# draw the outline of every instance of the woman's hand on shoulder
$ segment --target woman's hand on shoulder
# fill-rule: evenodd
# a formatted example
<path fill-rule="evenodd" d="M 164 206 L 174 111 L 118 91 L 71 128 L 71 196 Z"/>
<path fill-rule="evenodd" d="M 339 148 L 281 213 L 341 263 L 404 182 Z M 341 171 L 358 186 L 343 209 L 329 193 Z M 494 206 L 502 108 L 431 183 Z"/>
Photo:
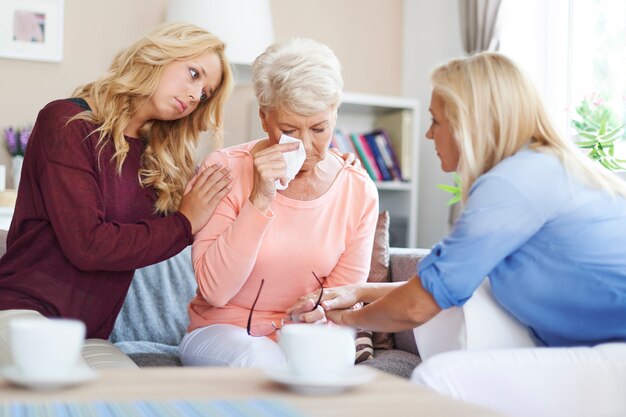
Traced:
<path fill-rule="evenodd" d="M 179 211 L 190 221 L 192 228 L 192 234 L 196 234 L 199 230 L 203 228 L 214 213 L 217 206 L 230 189 L 231 187 L 232 178 L 228 167 L 223 167 L 219 164 L 214 164 L 204 169 L 196 178 L 192 187 L 183 197 L 180 204 Z"/>
<path fill-rule="evenodd" d="M 330 151 L 344 160 L 347 164 L 352 166 L 356 168 L 361 168 L 362 165 L 360 160 L 357 158 L 355 154 L 350 152 L 346 153 L 341 153 L 338 149 L 334 148 L 330 148 Z"/>

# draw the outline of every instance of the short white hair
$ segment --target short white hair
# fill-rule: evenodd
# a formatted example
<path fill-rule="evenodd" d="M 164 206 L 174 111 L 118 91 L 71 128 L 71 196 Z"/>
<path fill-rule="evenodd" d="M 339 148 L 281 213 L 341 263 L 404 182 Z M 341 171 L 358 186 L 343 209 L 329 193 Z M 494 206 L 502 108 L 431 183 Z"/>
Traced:
<path fill-rule="evenodd" d="M 252 65 L 253 74 L 252 79 L 256 95 L 261 109 L 267 111 L 272 111 L 278 108 L 284 108 L 300 115 L 311 115 L 325 110 L 332 106 L 338 108 L 343 88 L 343 79 L 341 75 L 341 66 L 336 56 L 329 47 L 313 40 L 304 38 L 294 38 L 285 42 L 272 45 L 256 58 Z"/>

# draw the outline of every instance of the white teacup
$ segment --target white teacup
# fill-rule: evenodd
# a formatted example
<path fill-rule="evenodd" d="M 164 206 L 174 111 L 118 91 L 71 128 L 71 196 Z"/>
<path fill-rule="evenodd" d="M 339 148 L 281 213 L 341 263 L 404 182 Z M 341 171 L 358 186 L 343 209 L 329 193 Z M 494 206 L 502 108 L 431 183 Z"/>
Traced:
<path fill-rule="evenodd" d="M 9 322 L 9 343 L 14 365 L 23 377 L 34 379 L 61 379 L 70 375 L 78 363 L 85 336 L 85 324 L 79 320 L 65 319 L 25 318 L 17 318 Z"/>
<path fill-rule="evenodd" d="M 303 378 L 328 380 L 337 379 L 354 366 L 355 354 L 354 330 L 350 328 L 327 325 L 303 324 L 288 324 L 281 329 L 278 342 L 286 355 L 289 369 L 293 374 Z"/>

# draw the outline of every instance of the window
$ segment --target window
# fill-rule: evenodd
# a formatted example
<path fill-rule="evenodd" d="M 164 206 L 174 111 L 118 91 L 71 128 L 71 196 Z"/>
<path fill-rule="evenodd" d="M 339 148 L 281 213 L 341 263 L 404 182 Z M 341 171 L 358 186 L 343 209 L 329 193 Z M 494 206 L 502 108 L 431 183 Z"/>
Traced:
<path fill-rule="evenodd" d="M 576 134 L 570 126 L 572 118 L 578 118 L 574 110 L 586 98 L 592 106 L 605 106 L 611 110 L 613 127 L 617 127 L 626 121 L 626 2 L 619 0 L 529 0 L 522 2 L 515 0 L 504 0 L 502 4 L 500 25 L 501 31 L 501 52 L 509 56 L 518 63 L 534 82 L 543 98 L 549 113 L 560 131 L 572 136 Z M 626 141 L 617 141 L 615 148 L 617 158 L 626 159 Z"/>
<path fill-rule="evenodd" d="M 593 95 L 596 103 L 604 102 L 613 112 L 617 118 L 619 124 L 623 120 L 626 109 L 625 103 L 626 87 L 626 2 L 619 0 L 573 0 L 572 19 L 571 98 L 576 104 L 586 97 Z"/>

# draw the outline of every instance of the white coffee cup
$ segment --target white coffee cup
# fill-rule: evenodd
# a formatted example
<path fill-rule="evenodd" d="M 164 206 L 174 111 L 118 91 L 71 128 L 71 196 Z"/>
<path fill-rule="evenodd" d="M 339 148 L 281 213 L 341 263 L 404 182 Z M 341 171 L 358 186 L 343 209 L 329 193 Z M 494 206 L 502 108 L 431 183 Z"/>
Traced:
<path fill-rule="evenodd" d="M 355 354 L 354 330 L 350 328 L 330 325 L 300 324 L 288 324 L 281 329 L 278 342 L 286 355 L 290 372 L 297 376 L 313 380 L 327 380 L 338 379 L 354 366 Z"/>
<path fill-rule="evenodd" d="M 14 365 L 23 377 L 42 380 L 49 379 L 62 379 L 70 375 L 79 362 L 80 354 L 85 338 L 85 325 L 82 321 L 70 319 L 22 318 L 17 318 L 9 322 L 9 343 Z"/>

